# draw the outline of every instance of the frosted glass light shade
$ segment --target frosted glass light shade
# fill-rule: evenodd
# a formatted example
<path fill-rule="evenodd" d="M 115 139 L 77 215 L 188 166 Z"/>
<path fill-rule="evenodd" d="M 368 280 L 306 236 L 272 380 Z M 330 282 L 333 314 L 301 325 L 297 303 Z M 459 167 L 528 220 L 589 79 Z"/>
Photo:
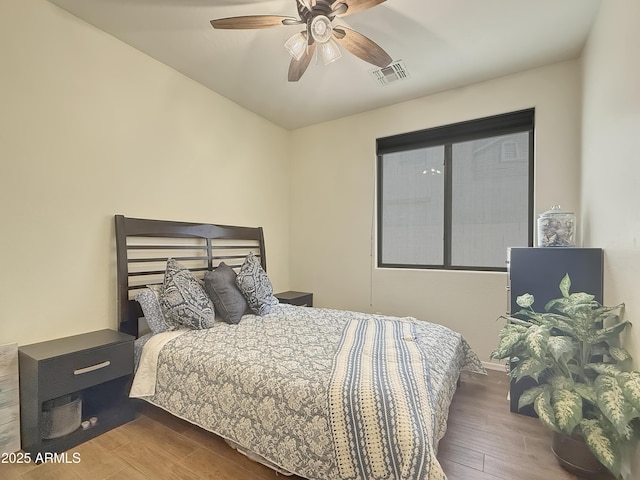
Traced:
<path fill-rule="evenodd" d="M 307 40 L 302 33 L 297 33 L 288 39 L 285 43 L 285 47 L 289 54 L 298 61 L 302 58 L 306 51 L 307 47 Z"/>
<path fill-rule="evenodd" d="M 324 43 L 320 44 L 320 48 L 322 55 L 325 66 L 341 58 L 341 52 L 337 43 L 332 39 Z"/>

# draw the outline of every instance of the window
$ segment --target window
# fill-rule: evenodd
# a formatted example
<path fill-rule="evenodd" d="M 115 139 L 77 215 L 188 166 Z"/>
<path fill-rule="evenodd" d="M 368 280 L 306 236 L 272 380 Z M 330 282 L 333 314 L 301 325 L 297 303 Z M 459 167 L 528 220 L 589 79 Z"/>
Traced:
<path fill-rule="evenodd" d="M 504 271 L 507 247 L 532 246 L 533 202 L 533 143 L 534 113 L 532 109 L 379 139 L 377 141 L 378 169 L 378 267 L 430 268 Z"/>

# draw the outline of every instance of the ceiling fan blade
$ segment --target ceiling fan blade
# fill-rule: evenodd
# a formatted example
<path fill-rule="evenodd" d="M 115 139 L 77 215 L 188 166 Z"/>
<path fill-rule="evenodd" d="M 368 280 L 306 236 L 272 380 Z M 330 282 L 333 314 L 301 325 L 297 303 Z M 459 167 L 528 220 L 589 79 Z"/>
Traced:
<path fill-rule="evenodd" d="M 348 7 L 346 12 L 337 14 L 339 17 L 350 15 L 373 7 L 386 1 L 387 0 L 336 0 L 333 4 L 333 9 L 335 10 L 341 2 Z"/>
<path fill-rule="evenodd" d="M 374 42 L 365 36 L 344 26 L 334 28 L 334 36 L 337 42 L 351 53 L 365 61 L 381 68 L 388 66 L 392 62 L 392 58 L 379 46 Z"/>
<path fill-rule="evenodd" d="M 293 58 L 290 64 L 288 74 L 288 82 L 297 82 L 302 76 L 305 72 L 312 58 L 315 51 L 316 44 L 314 43 L 309 45 L 306 53 L 299 61 Z"/>
<path fill-rule="evenodd" d="M 299 20 L 293 17 L 269 15 L 254 15 L 252 16 L 244 16 L 215 19 L 210 22 L 213 28 L 220 29 L 254 29 L 267 28 L 281 25 L 285 22 L 290 25 L 292 21 L 299 24 Z"/>

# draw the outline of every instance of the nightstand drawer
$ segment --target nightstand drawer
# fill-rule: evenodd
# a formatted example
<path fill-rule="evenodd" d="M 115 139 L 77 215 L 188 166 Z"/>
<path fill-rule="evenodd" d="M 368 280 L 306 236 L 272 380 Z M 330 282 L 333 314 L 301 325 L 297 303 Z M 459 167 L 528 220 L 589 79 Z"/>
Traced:
<path fill-rule="evenodd" d="M 76 391 L 132 373 L 133 342 L 125 342 L 94 349 L 81 351 L 58 357 L 49 359 L 40 363 L 39 368 L 39 390 L 41 399 L 54 398 L 71 392 Z"/>

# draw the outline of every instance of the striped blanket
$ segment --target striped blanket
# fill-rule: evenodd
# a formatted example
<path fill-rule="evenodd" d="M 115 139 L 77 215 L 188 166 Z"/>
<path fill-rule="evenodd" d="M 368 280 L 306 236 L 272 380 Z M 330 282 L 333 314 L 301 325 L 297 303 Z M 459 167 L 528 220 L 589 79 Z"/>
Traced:
<path fill-rule="evenodd" d="M 354 319 L 349 321 L 335 357 L 332 376 L 329 388 L 330 418 L 339 471 L 343 479 L 369 479 L 437 480 L 446 478 L 437 460 L 432 442 L 436 421 L 426 348 L 419 340 L 415 322 L 374 318 L 368 320 Z"/>

